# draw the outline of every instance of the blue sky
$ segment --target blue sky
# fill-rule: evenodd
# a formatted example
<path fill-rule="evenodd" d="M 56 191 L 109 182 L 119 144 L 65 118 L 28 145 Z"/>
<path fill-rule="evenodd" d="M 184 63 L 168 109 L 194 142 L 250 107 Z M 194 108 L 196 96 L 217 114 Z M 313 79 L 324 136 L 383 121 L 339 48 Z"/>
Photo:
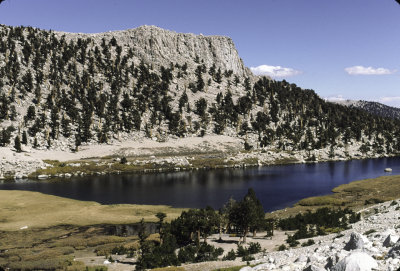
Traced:
<path fill-rule="evenodd" d="M 188 32 L 207 35 L 227 35 L 233 39 L 240 54 L 247 67 L 254 67 L 255 72 L 269 74 L 278 79 L 285 79 L 302 87 L 313 89 L 322 97 L 359 99 L 379 101 L 394 106 L 400 106 L 400 5 L 394 0 L 245 0 L 145 0 L 6 0 L 0 7 L 0 23 L 7 25 L 22 25 L 63 31 L 91 33 L 132 28 L 145 24 L 154 25 L 178 32 Z"/>

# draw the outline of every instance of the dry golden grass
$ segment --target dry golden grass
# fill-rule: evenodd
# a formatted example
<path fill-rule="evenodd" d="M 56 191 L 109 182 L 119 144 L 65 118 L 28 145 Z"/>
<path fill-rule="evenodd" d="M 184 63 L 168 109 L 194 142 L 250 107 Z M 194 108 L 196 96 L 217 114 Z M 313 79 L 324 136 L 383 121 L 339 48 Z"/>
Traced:
<path fill-rule="evenodd" d="M 184 271 L 186 270 L 182 267 L 166 267 L 162 268 L 150 269 L 153 271 Z"/>
<path fill-rule="evenodd" d="M 373 179 L 369 179 L 352 182 L 348 184 L 344 184 L 337 187 L 332 190 L 333 194 L 316 197 L 307 198 L 300 201 L 292 207 L 277 211 L 267 215 L 267 217 L 279 218 L 283 218 L 303 212 L 307 210 L 314 210 L 323 207 L 333 207 L 337 208 L 340 207 L 344 208 L 348 207 L 356 210 L 362 208 L 369 203 L 383 202 L 400 198 L 400 175 L 395 176 L 385 176 Z"/>
<path fill-rule="evenodd" d="M 75 225 L 80 226 L 102 224 L 123 224 L 139 222 L 142 218 L 149 222 L 158 220 L 154 215 L 158 212 L 163 212 L 167 214 L 167 220 L 173 219 L 179 216 L 183 209 L 179 209 L 160 205 L 130 205 L 126 204 L 114 205 L 104 205 L 94 202 L 87 202 L 58 197 L 35 192 L 23 191 L 4 191 L 0 190 L 0 230 L 7 231 L 14 231 L 26 226 L 30 228 L 45 228 L 60 225 Z"/>

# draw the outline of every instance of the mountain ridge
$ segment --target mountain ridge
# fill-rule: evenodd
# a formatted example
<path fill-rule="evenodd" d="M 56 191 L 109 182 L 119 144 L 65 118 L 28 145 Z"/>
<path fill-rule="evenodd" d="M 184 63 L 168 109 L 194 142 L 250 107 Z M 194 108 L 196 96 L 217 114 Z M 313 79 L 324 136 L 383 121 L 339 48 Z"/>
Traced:
<path fill-rule="evenodd" d="M 146 26 L 127 31 L 96 34 L 69 34 L 26 27 L 13 27 L 1 26 L 0 34 L 0 145 L 18 151 L 22 149 L 78 151 L 81 145 L 112 144 L 129 140 L 138 141 L 148 138 L 160 142 L 187 137 L 217 136 L 222 135 L 237 139 L 242 142 L 242 148 L 235 147 L 236 156 L 225 157 L 224 163 L 233 164 L 246 159 L 258 164 L 266 164 L 287 159 L 300 162 L 388 156 L 397 154 L 400 149 L 400 121 L 371 115 L 357 108 L 351 108 L 325 102 L 313 90 L 301 88 L 284 80 L 280 81 L 265 77 L 254 76 L 244 64 L 230 38 L 215 36 L 208 37 L 191 34 L 181 34 L 150 26 Z"/>
<path fill-rule="evenodd" d="M 331 102 L 344 105 L 349 107 L 358 108 L 372 114 L 388 118 L 391 118 L 400 119 L 400 108 L 395 107 L 386 105 L 378 102 L 361 100 L 344 100 L 342 101 L 331 101 Z"/>

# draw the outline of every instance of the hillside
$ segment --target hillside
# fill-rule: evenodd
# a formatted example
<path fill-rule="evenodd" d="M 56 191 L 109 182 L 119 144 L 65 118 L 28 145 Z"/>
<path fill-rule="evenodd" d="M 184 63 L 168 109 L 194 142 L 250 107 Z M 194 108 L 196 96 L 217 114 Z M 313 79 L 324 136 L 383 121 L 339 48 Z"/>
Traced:
<path fill-rule="evenodd" d="M 362 110 L 326 102 L 311 90 L 305 90 L 285 81 L 277 81 L 264 77 L 255 77 L 243 64 L 230 38 L 177 33 L 152 26 L 143 26 L 132 30 L 94 34 L 75 34 L 41 30 L 29 27 L 16 27 L 0 26 L 0 123 L 2 130 L 0 137 L 1 146 L 19 151 L 19 140 L 22 150 L 80 151 L 80 146 L 99 144 L 111 144 L 128 141 L 140 142 L 146 138 L 161 142 L 187 137 L 196 137 L 222 135 L 241 140 L 243 146 L 235 151 L 240 155 L 243 150 L 254 152 L 247 155 L 265 163 L 273 153 L 295 156 L 300 160 L 348 159 L 358 157 L 376 157 L 396 154 L 400 149 L 400 121 L 369 114 Z"/>
<path fill-rule="evenodd" d="M 351 100 L 344 100 L 346 101 L 341 101 L 335 102 L 352 108 L 358 108 L 363 110 L 371 114 L 376 115 L 387 118 L 398 119 L 400 119 L 400 108 L 393 107 L 385 105 L 381 103 L 368 101 L 360 100 L 361 101 Z"/>

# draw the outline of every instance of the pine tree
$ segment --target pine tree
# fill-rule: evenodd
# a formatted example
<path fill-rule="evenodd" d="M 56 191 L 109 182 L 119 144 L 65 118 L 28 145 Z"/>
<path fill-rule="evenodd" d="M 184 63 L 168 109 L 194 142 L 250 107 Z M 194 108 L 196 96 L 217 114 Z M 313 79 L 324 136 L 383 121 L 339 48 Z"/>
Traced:
<path fill-rule="evenodd" d="M 22 135 L 22 139 L 21 143 L 25 145 L 27 145 L 28 141 L 27 139 L 27 135 L 26 131 L 23 131 Z"/>
<path fill-rule="evenodd" d="M 19 136 L 18 134 L 15 138 L 14 143 L 14 147 L 17 152 L 21 152 L 22 151 L 21 146 L 21 141 Z"/>
<path fill-rule="evenodd" d="M 38 148 L 39 144 L 38 146 L 38 141 L 36 137 L 34 139 L 33 148 L 36 148 L 34 149 Z"/>

